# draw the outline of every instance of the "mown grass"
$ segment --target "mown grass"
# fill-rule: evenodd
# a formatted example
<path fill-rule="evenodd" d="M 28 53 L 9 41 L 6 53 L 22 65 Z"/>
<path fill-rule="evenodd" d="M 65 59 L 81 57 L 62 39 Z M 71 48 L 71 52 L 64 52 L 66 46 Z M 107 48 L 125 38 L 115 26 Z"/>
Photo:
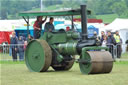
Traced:
<path fill-rule="evenodd" d="M 25 61 L 0 61 L 0 64 L 25 64 Z"/>
<path fill-rule="evenodd" d="M 128 85 L 128 62 L 118 62 L 114 63 L 114 66 L 112 72 L 109 74 L 103 74 L 89 75 L 85 75 L 81 74 L 80 70 L 79 69 L 79 65 L 76 63 L 70 71 L 65 71 L 55 72 L 51 67 L 48 72 L 39 73 L 37 72 L 31 72 L 29 71 L 24 63 L 14 62 L 14 63 L 10 61 L 11 63 L 11 64 L 6 63 L 2 63 L 0 64 L 1 66 L 0 74 L 1 76 L 0 81 L 1 79 L 1 85 Z"/>
<path fill-rule="evenodd" d="M 124 53 L 121 55 L 121 59 L 128 59 L 128 52 Z"/>
<path fill-rule="evenodd" d="M 98 19 L 102 19 L 104 23 L 110 23 L 118 17 L 118 15 L 116 14 L 107 14 L 103 15 L 96 15 L 97 20 Z"/>
<path fill-rule="evenodd" d="M 0 61 L 0 85 L 128 85 L 128 61 L 120 61 L 114 62 L 114 66 L 112 72 L 110 74 L 106 74 L 86 75 L 81 74 L 80 70 L 79 69 L 79 65 L 76 63 L 70 71 L 65 71 L 55 72 L 51 67 L 48 72 L 38 73 L 34 72 L 30 72 L 27 68 L 24 61 L 20 62 L 19 61 L 15 62 L 11 61 Z M 123 53 L 121 59 L 128 59 L 128 53 Z M 1 59 L 6 59 L 2 57 L 6 57 L 10 59 L 13 58 L 7 54 L 5 55 L 0 55 Z"/>

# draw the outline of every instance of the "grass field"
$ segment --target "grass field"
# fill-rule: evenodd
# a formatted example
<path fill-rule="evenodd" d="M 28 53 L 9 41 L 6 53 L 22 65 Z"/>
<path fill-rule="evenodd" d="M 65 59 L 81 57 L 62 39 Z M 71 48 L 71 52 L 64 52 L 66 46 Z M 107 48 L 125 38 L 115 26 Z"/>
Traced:
<path fill-rule="evenodd" d="M 110 23 L 118 17 L 118 15 L 116 14 L 107 14 L 103 15 L 96 15 L 97 20 L 98 19 L 102 19 L 104 23 Z"/>
<path fill-rule="evenodd" d="M 70 71 L 65 71 L 55 72 L 51 67 L 48 72 L 41 73 L 31 72 L 28 70 L 24 62 L 20 62 L 4 61 L 1 60 L 7 60 L 7 59 L 11 60 L 12 59 L 10 55 L 9 57 L 9 54 L 5 54 L 5 55 L 0 54 L 0 85 L 128 85 L 128 61 L 118 61 L 114 63 L 114 66 L 112 72 L 109 74 L 86 75 L 82 75 L 79 69 L 79 65 L 76 63 Z M 128 58 L 128 53 L 123 53 L 121 59 L 127 60 Z"/>
<path fill-rule="evenodd" d="M 124 53 L 120 56 L 122 56 L 121 59 L 128 59 L 128 53 L 126 53 L 128 52 Z"/>
<path fill-rule="evenodd" d="M 114 63 L 114 66 L 112 72 L 109 74 L 86 75 L 82 75 L 79 69 L 79 65 L 76 63 L 70 71 L 65 71 L 55 72 L 51 67 L 48 72 L 40 73 L 33 72 L 29 72 L 29 71 L 24 63 L 25 62 L 7 62 L 3 61 L 5 62 L 0 62 L 1 68 L 0 72 L 1 78 L 0 76 L 1 84 L 2 85 L 128 85 L 128 62 L 118 62 Z"/>

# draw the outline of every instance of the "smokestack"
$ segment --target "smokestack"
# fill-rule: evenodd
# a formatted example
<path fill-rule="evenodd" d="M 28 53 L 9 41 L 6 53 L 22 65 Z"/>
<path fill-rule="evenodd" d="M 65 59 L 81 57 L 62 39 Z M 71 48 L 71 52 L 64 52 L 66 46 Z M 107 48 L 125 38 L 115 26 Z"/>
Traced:
<path fill-rule="evenodd" d="M 81 20 L 82 32 L 82 39 L 85 40 L 87 39 L 87 12 L 86 5 L 81 5 Z"/>

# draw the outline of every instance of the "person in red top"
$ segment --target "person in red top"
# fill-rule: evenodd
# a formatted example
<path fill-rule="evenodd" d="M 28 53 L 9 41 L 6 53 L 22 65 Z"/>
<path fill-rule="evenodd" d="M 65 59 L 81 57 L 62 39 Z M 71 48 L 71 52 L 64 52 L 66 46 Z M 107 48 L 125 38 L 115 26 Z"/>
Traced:
<path fill-rule="evenodd" d="M 69 31 L 70 29 L 70 27 L 68 25 L 66 28 L 66 31 Z"/>
<path fill-rule="evenodd" d="M 33 26 L 34 30 L 34 37 L 35 39 L 39 39 L 41 35 L 42 25 L 45 21 L 46 21 L 47 17 L 43 20 L 41 19 L 44 17 L 40 16 L 37 16 L 37 20 L 35 22 Z"/>

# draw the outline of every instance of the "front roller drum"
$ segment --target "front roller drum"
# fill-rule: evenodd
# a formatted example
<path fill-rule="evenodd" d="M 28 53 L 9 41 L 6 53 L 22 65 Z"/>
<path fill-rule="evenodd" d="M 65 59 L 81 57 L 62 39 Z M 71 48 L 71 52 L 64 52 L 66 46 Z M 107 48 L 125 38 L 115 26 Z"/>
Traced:
<path fill-rule="evenodd" d="M 112 69 L 113 65 L 113 60 L 111 54 L 107 51 L 89 51 L 85 52 L 85 55 L 80 57 L 81 60 L 84 60 L 81 62 L 79 62 L 80 69 L 83 74 L 95 74 L 106 73 L 110 73 Z"/>
<path fill-rule="evenodd" d="M 27 48 L 25 52 L 25 61 L 27 66 L 30 71 L 37 72 L 42 72 L 47 71 L 51 64 L 52 58 L 52 53 L 51 49 L 48 44 L 45 40 L 32 40 L 27 46 Z"/>

